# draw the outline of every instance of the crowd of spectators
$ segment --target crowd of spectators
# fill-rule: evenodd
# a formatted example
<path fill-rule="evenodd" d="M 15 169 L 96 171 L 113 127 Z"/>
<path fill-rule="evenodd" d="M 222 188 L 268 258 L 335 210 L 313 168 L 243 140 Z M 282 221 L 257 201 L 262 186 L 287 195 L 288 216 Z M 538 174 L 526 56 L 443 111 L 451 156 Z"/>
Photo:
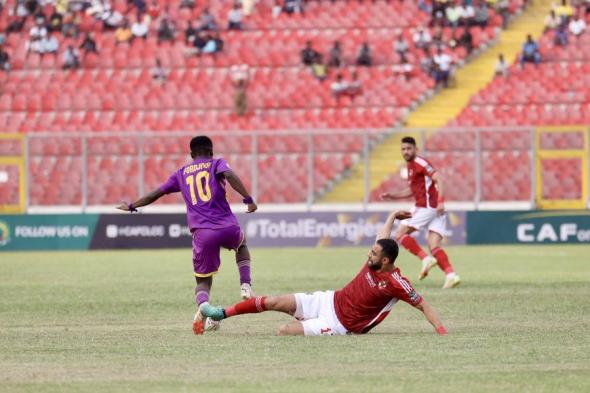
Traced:
<path fill-rule="evenodd" d="M 570 37 L 578 38 L 584 34 L 587 26 L 585 18 L 590 12 L 590 1 L 585 0 L 581 1 L 574 1 L 570 3 L 566 0 L 562 0 L 558 3 L 554 4 L 549 14 L 545 20 L 545 32 L 553 32 L 554 36 L 553 41 L 556 46 L 567 47 L 570 42 Z"/>

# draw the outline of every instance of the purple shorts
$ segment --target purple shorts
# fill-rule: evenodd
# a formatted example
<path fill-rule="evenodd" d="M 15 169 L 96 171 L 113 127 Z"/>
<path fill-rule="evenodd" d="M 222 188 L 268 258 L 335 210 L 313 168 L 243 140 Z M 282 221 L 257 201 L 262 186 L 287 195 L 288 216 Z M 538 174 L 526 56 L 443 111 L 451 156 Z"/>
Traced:
<path fill-rule="evenodd" d="M 220 251 L 221 247 L 228 249 L 238 249 L 244 240 L 244 235 L 239 226 L 230 226 L 219 229 L 196 229 L 193 233 L 193 261 L 194 275 L 198 277 L 208 277 L 214 274 L 218 271 L 220 264 Z"/>

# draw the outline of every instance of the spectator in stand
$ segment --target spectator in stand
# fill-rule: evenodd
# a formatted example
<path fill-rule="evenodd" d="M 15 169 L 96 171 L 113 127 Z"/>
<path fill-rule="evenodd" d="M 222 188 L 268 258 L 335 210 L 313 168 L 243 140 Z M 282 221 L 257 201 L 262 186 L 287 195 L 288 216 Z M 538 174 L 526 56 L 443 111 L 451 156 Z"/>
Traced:
<path fill-rule="evenodd" d="M 424 51 L 425 55 L 420 61 L 420 66 L 424 73 L 425 73 L 431 77 L 434 78 L 436 77 L 435 72 L 435 66 L 433 58 L 430 52 L 430 49 L 428 49 Z"/>
<path fill-rule="evenodd" d="M 84 50 L 84 54 L 83 56 L 84 60 L 86 58 L 88 54 L 93 53 L 98 55 L 99 53 L 97 49 L 97 45 L 92 34 L 93 33 L 87 33 L 83 41 L 80 46 L 80 49 Z"/>
<path fill-rule="evenodd" d="M 327 77 L 327 66 L 324 64 L 322 55 L 318 53 L 316 57 L 315 57 L 311 66 L 312 73 L 316 79 L 317 79 L 321 82 L 323 82 Z"/>
<path fill-rule="evenodd" d="M 206 42 L 204 46 L 201 50 L 201 53 L 210 54 L 214 54 L 221 51 L 223 48 L 224 43 L 219 34 L 218 32 L 215 36 L 211 35 L 209 35 L 205 38 Z"/>
<path fill-rule="evenodd" d="M 450 76 L 452 60 L 450 56 L 443 52 L 442 48 L 438 47 L 437 54 L 433 57 L 433 61 L 435 66 L 435 79 L 437 84 L 442 84 L 445 88 L 448 87 L 448 84 Z"/>
<path fill-rule="evenodd" d="M 574 37 L 579 38 L 584 32 L 586 28 L 586 23 L 583 19 L 578 16 L 575 16 L 569 23 L 569 30 Z"/>
<path fill-rule="evenodd" d="M 5 47 L 0 46 L 0 70 L 7 72 L 10 71 L 11 67 L 10 62 L 10 57 L 8 53 L 4 48 Z"/>
<path fill-rule="evenodd" d="M 485 2 L 484 1 L 480 1 L 475 9 L 474 20 L 474 24 L 482 28 L 483 29 L 487 27 L 489 20 L 489 10 Z"/>
<path fill-rule="evenodd" d="M 463 4 L 460 9 L 460 24 L 464 26 L 472 26 L 474 22 L 475 13 L 475 9 L 471 3 L 471 2 L 464 1 Z"/>
<path fill-rule="evenodd" d="M 502 17 L 502 26 L 504 29 L 507 27 L 509 19 L 510 19 L 510 4 L 509 0 L 497 0 L 495 3 L 496 12 Z"/>
<path fill-rule="evenodd" d="M 346 94 L 346 93 L 348 89 L 348 83 L 343 79 L 343 75 L 339 72 L 336 77 L 336 79 L 330 86 L 330 87 L 332 94 L 338 103 L 342 95 Z"/>
<path fill-rule="evenodd" d="M 32 52 L 40 54 L 43 52 L 42 45 L 42 41 L 47 35 L 47 29 L 43 24 L 41 20 L 38 20 L 31 28 L 29 32 L 29 39 L 26 45 L 27 49 L 27 56 Z"/>
<path fill-rule="evenodd" d="M 85 11 L 87 15 L 93 16 L 97 19 L 101 19 L 102 17 L 105 13 L 106 12 L 111 9 L 110 3 L 108 1 L 98 0 L 93 0 Z M 57 9 L 56 7 L 56 12 L 58 12 Z"/>
<path fill-rule="evenodd" d="M 567 0 L 561 0 L 561 4 L 559 5 L 553 5 L 553 9 L 555 12 L 557 16 L 561 18 L 562 22 L 567 22 L 574 14 L 574 10 L 572 6 L 568 4 Z"/>
<path fill-rule="evenodd" d="M 554 43 L 555 45 L 560 46 L 567 46 L 568 44 L 568 33 L 566 25 L 562 22 L 557 28 L 555 32 Z"/>
<path fill-rule="evenodd" d="M 284 5 L 283 9 L 286 14 L 292 15 L 293 13 L 297 13 L 301 14 L 304 12 L 302 0 L 284 0 Z"/>
<path fill-rule="evenodd" d="M 495 75 L 498 76 L 507 77 L 508 75 L 509 66 L 508 65 L 505 61 L 504 55 L 503 54 L 499 54 L 497 64 L 496 62 L 495 69 Z"/>
<path fill-rule="evenodd" d="M 129 23 L 129 19 L 125 18 L 121 26 L 116 29 L 115 34 L 115 42 L 117 46 L 121 43 L 129 43 L 131 40 L 133 36 Z"/>
<path fill-rule="evenodd" d="M 458 27 L 461 22 L 463 15 L 463 8 L 460 3 L 452 4 L 446 8 L 446 24 L 452 27 Z"/>
<path fill-rule="evenodd" d="M 180 7 L 181 9 L 184 8 L 194 9 L 195 5 L 195 0 L 181 0 Z"/>
<path fill-rule="evenodd" d="M 185 56 L 190 56 L 195 55 L 200 56 L 204 48 L 207 44 L 207 40 L 208 36 L 206 38 L 203 33 L 204 32 L 196 31 L 195 35 L 192 41 L 191 40 L 192 46 L 192 47 L 187 48 L 185 52 Z"/>
<path fill-rule="evenodd" d="M 356 64 L 359 66 L 371 66 L 372 64 L 372 56 L 370 48 L 367 42 L 364 42 L 358 52 Z"/>
<path fill-rule="evenodd" d="M 398 65 L 394 65 L 392 69 L 394 73 L 394 74 L 398 74 L 403 76 L 406 80 L 410 80 L 414 73 L 414 69 L 413 65 L 407 62 L 402 62 L 402 63 Z"/>
<path fill-rule="evenodd" d="M 329 56 L 328 66 L 331 67 L 335 67 L 339 68 L 342 64 L 343 60 L 343 56 L 340 42 L 338 41 L 333 42 L 333 46 L 330 51 Z"/>
<path fill-rule="evenodd" d="M 397 40 L 394 44 L 394 51 L 398 54 L 401 63 L 408 63 L 407 54 L 409 50 L 409 44 L 404 38 L 402 34 L 400 34 Z"/>
<path fill-rule="evenodd" d="M 431 43 L 432 39 L 429 32 L 423 27 L 421 27 L 414 33 L 413 38 L 414 44 L 416 48 L 422 49 L 425 51 L 428 49 Z"/>
<path fill-rule="evenodd" d="M 214 16 L 210 13 L 209 8 L 205 8 L 202 13 L 200 19 L 200 25 L 199 29 L 207 31 L 208 30 L 216 30 L 217 28 L 217 24 Z"/>
<path fill-rule="evenodd" d="M 234 2 L 232 9 L 228 13 L 228 30 L 242 30 L 242 23 L 243 15 L 242 8 L 238 2 Z"/>
<path fill-rule="evenodd" d="M 10 20 L 10 21 L 7 26 L 6 31 L 7 36 L 11 34 L 12 33 L 18 33 L 22 32 L 23 29 L 26 21 L 26 17 L 22 17 L 16 16 L 8 19 Z"/>
<path fill-rule="evenodd" d="M 537 66 L 541 61 L 541 56 L 538 44 L 534 41 L 531 35 L 529 34 L 526 41 L 523 45 L 522 53 L 520 59 L 520 63 L 522 67 L 527 62 L 533 63 Z"/>
<path fill-rule="evenodd" d="M 69 45 L 63 56 L 63 63 L 62 68 L 65 69 L 76 69 L 80 67 L 80 62 L 79 53 L 77 49 L 72 45 Z"/>
<path fill-rule="evenodd" d="M 149 30 L 149 16 L 145 15 L 136 15 L 136 21 L 132 24 L 131 29 L 132 34 L 134 39 L 137 38 L 142 38 L 146 41 L 148 36 Z"/>
<path fill-rule="evenodd" d="M 56 9 L 54 9 L 54 10 L 50 17 L 49 22 L 49 30 L 55 32 L 62 32 L 63 17 L 62 15 L 58 13 Z"/>
<path fill-rule="evenodd" d="M 431 22 L 433 26 L 445 26 L 447 23 L 446 10 L 449 5 L 449 1 L 447 0 L 442 1 L 432 0 L 431 17 Z"/>
<path fill-rule="evenodd" d="M 306 43 L 306 47 L 301 51 L 301 60 L 304 65 L 309 66 L 310 66 L 315 63 L 317 59 L 320 55 L 319 52 L 315 50 L 312 46 L 312 42 L 311 41 L 307 41 Z"/>
<path fill-rule="evenodd" d="M 554 10 L 551 10 L 549 15 L 546 17 L 545 22 L 545 32 L 557 29 L 562 23 L 562 22 L 561 18 L 557 16 Z"/>
<path fill-rule="evenodd" d="M 245 115 L 247 111 L 248 107 L 247 100 L 247 88 L 249 84 L 250 78 L 248 66 L 244 64 L 240 66 L 235 65 L 230 68 L 231 76 L 233 85 L 235 89 L 234 96 L 234 108 L 236 115 L 241 116 Z"/>
<path fill-rule="evenodd" d="M 40 5 L 38 1 L 36 0 L 25 0 L 24 3 L 26 9 L 29 15 L 34 15 L 40 12 Z"/>
<path fill-rule="evenodd" d="M 444 46 L 446 45 L 443 34 L 443 30 L 440 26 L 436 26 L 432 35 L 432 39 L 431 44 L 435 47 Z"/>
<path fill-rule="evenodd" d="M 152 69 L 151 74 L 153 79 L 158 82 L 162 84 L 165 84 L 167 80 L 168 74 L 166 70 L 162 65 L 161 60 L 157 57 L 155 67 Z"/>
<path fill-rule="evenodd" d="M 147 9 L 147 5 L 145 0 L 133 0 L 133 4 L 135 7 L 137 12 L 137 16 L 140 16 L 146 13 Z"/>
<path fill-rule="evenodd" d="M 192 21 L 188 21 L 187 27 L 185 31 L 185 45 L 189 45 L 189 44 L 193 43 L 197 35 L 197 31 L 193 26 Z"/>
<path fill-rule="evenodd" d="M 272 15 L 273 19 L 275 19 L 279 17 L 282 11 L 282 7 L 279 1 L 280 0 L 274 0 L 274 3 L 272 9 Z"/>
<path fill-rule="evenodd" d="M 50 31 L 45 38 L 41 39 L 41 50 L 40 54 L 42 58 L 46 54 L 53 54 L 55 59 L 57 59 L 58 52 L 59 48 L 59 42 L 53 33 Z"/>
<path fill-rule="evenodd" d="M 473 50 L 473 37 L 469 29 L 470 28 L 466 26 L 463 30 L 463 32 L 459 37 L 457 41 L 457 45 L 465 48 L 467 52 L 468 56 Z"/>
<path fill-rule="evenodd" d="M 124 19 L 123 15 L 119 12 L 115 10 L 110 9 L 104 13 L 102 17 L 103 23 L 103 28 L 106 30 L 115 30 L 122 25 Z"/>
<path fill-rule="evenodd" d="M 158 45 L 165 41 L 169 41 L 174 42 L 175 38 L 176 29 L 173 23 L 167 16 L 163 16 L 160 20 L 160 24 L 159 24 L 157 33 L 158 33 L 157 37 Z"/>

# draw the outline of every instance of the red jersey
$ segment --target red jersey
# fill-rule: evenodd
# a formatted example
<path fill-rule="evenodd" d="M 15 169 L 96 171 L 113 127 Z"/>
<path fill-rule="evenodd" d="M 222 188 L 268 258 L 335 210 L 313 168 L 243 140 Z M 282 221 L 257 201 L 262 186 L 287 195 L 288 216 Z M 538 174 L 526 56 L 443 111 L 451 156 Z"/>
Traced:
<path fill-rule="evenodd" d="M 413 160 L 407 163 L 408 177 L 408 182 L 414 198 L 416 207 L 425 207 L 436 208 L 438 204 L 438 191 L 432 177 L 436 171 L 431 164 L 431 163 L 422 157 L 416 156 Z"/>
<path fill-rule="evenodd" d="M 366 333 L 385 319 L 395 304 L 400 299 L 414 306 L 422 302 L 422 298 L 413 288 L 409 281 L 401 275 L 398 267 L 390 272 L 378 272 L 371 270 L 366 263 L 355 278 L 342 289 L 335 292 L 334 297 L 335 312 L 338 319 L 347 330 L 353 333 Z"/>

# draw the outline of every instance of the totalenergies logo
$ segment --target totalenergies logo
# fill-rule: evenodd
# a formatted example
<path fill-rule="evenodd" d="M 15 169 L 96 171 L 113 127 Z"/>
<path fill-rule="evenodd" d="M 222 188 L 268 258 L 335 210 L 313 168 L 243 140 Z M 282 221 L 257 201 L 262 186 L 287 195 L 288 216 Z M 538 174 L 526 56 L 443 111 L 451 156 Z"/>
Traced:
<path fill-rule="evenodd" d="M 4 222 L 0 220 L 0 247 L 4 246 L 9 243 L 10 239 L 10 233 L 8 225 Z"/>

